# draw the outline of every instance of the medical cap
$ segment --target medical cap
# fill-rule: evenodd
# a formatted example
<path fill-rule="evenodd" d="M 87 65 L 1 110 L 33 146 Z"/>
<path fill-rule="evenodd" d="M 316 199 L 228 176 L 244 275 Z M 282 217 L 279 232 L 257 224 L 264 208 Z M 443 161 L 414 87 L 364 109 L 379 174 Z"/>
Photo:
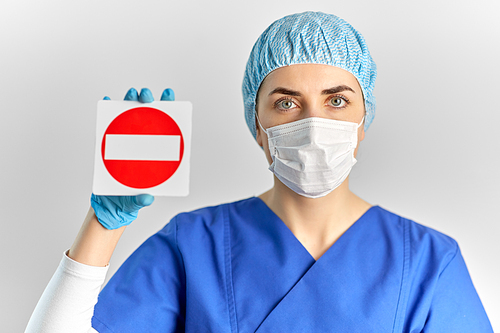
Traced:
<path fill-rule="evenodd" d="M 269 73 L 278 68 L 294 64 L 325 64 L 335 66 L 345 70 L 354 75 L 358 81 L 363 93 L 366 113 L 364 128 L 367 129 L 373 120 L 375 113 L 375 98 L 372 94 L 377 73 L 375 64 L 370 54 L 363 36 L 344 20 L 334 15 L 317 12 L 306 12 L 287 16 L 272 23 L 262 34 L 254 45 L 247 63 L 242 86 L 246 122 L 252 134 L 256 138 L 255 113 L 255 105 L 257 92 L 262 82 Z"/>

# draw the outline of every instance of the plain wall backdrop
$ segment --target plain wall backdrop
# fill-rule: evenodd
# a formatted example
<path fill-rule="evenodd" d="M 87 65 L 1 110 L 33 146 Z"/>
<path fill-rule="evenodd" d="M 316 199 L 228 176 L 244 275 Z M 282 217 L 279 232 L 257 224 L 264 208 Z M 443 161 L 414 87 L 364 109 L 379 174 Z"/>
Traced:
<path fill-rule="evenodd" d="M 247 58 L 255 40 L 271 22 L 288 14 L 310 10 L 332 13 L 344 18 L 364 35 L 378 67 L 378 77 L 375 90 L 377 113 L 358 154 L 358 162 L 350 177 L 351 189 L 367 201 L 445 233 L 458 241 L 475 285 L 495 330 L 500 330 L 500 209 L 499 143 L 500 109 L 498 99 L 500 84 L 500 6 L 497 0 L 465 1 L 461 0 L 297 1 L 152 1 L 53 1 L 3 0 L 0 11 L 0 142 L 1 230 L 0 324 L 2 332 L 22 332 L 41 294 L 56 268 L 64 251 L 70 247 L 88 210 L 92 184 L 95 137 L 96 103 L 106 95 L 121 101 L 129 88 L 149 87 L 157 100 L 164 88 L 173 87 L 177 99 L 193 102 L 193 128 L 190 196 L 186 197 L 158 197 L 152 206 L 141 211 L 138 219 L 125 232 L 114 254 L 108 278 L 135 249 L 179 212 L 258 195 L 272 186 L 272 177 L 263 154 L 244 123 L 241 84 Z"/>

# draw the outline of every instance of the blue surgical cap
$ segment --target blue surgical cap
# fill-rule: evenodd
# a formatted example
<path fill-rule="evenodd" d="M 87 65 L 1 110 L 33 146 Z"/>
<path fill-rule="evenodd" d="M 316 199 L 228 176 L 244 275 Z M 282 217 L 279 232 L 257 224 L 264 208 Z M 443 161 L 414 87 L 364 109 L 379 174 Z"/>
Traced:
<path fill-rule="evenodd" d="M 325 64 L 335 66 L 345 70 L 354 75 L 358 81 L 363 93 L 366 113 L 364 127 L 366 131 L 375 116 L 375 98 L 372 94 L 377 73 L 375 64 L 370 54 L 363 36 L 344 20 L 334 15 L 317 12 L 305 12 L 287 16 L 272 23 L 262 34 L 254 45 L 247 63 L 242 86 L 246 122 L 252 134 L 256 138 L 255 112 L 256 98 L 259 87 L 266 76 L 274 70 L 281 67 L 296 64 Z"/>

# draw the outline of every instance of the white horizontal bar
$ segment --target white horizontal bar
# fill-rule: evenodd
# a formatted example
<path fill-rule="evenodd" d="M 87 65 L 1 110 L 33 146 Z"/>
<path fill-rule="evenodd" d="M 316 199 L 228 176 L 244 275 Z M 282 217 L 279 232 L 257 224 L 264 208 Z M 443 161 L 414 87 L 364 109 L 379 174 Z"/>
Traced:
<path fill-rule="evenodd" d="M 106 137 L 104 160 L 144 160 L 167 161 L 178 161 L 180 158 L 180 136 L 176 135 L 123 135 L 107 134 Z"/>

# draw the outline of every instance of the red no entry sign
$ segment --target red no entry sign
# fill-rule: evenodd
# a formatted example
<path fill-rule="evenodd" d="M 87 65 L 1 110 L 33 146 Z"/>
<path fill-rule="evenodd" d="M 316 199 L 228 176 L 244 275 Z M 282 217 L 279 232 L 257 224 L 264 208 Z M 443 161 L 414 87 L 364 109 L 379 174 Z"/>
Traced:
<path fill-rule="evenodd" d="M 149 107 L 138 107 L 123 112 L 112 121 L 107 128 L 102 138 L 101 153 L 105 167 L 111 176 L 120 183 L 131 188 L 142 189 L 154 187 L 165 182 L 175 173 L 181 163 L 184 153 L 184 139 L 177 123 L 163 111 Z"/>

